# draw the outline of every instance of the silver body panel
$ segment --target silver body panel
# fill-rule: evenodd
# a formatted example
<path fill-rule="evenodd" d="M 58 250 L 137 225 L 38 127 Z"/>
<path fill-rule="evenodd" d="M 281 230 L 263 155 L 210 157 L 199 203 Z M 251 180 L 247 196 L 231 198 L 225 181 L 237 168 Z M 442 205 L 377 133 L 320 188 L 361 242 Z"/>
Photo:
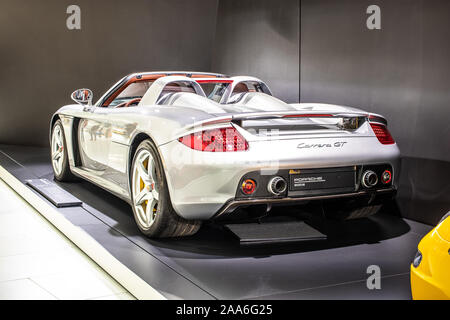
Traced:
<path fill-rule="evenodd" d="M 342 106 L 319 104 L 287 104 L 264 93 L 249 93 L 244 102 L 236 105 L 223 105 L 216 103 L 197 93 L 176 93 L 163 105 L 155 104 L 165 85 L 173 81 L 195 81 L 189 78 L 168 76 L 158 79 L 149 89 L 148 95 L 143 97 L 138 106 L 125 108 L 101 108 L 98 103 L 90 108 L 75 104 L 64 106 L 53 115 L 62 119 L 67 146 L 70 167 L 73 173 L 93 183 L 130 202 L 129 179 L 129 170 L 132 159 L 131 149 L 137 136 L 147 135 L 156 145 L 163 164 L 173 207 L 178 214 L 187 219 L 210 219 L 224 208 L 234 201 L 239 182 L 243 175 L 252 171 L 261 170 L 262 174 L 274 174 L 280 169 L 322 168 L 375 164 L 390 164 L 393 169 L 393 189 L 398 188 L 399 150 L 396 144 L 384 145 L 380 143 L 367 122 L 353 132 L 339 130 L 296 132 L 286 132 L 280 135 L 262 136 L 244 129 L 246 120 L 258 124 L 257 118 L 269 114 L 274 116 L 299 113 L 325 113 L 367 116 L 369 112 Z M 176 139 L 180 137 L 199 130 L 220 127 L 226 125 L 235 127 L 249 143 L 248 151 L 232 152 L 203 152 L 190 149 Z M 310 145 L 342 143 L 343 147 L 299 148 L 301 143 Z M 263 120 L 262 124 L 277 124 L 277 119 Z M 239 126 L 232 119 L 240 122 Z"/>

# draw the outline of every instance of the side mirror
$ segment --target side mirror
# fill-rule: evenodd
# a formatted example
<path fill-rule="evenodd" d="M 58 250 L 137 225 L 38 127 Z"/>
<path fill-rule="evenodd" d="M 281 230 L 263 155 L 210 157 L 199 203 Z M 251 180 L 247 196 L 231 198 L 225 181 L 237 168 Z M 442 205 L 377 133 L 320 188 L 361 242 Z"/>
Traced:
<path fill-rule="evenodd" d="M 93 94 L 91 90 L 87 89 L 78 89 L 71 94 L 71 99 L 77 103 L 84 106 L 85 105 L 91 106 L 92 104 Z"/>

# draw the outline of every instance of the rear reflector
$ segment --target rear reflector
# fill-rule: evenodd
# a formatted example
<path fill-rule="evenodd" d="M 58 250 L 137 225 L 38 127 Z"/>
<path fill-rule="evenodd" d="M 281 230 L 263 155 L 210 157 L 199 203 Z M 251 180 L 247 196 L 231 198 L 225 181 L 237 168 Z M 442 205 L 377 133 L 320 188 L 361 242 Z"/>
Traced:
<path fill-rule="evenodd" d="M 376 136 L 380 142 L 380 143 L 385 144 L 394 144 L 395 142 L 393 138 L 385 125 L 378 124 L 374 123 L 370 123 L 371 126 Z"/>
<path fill-rule="evenodd" d="M 392 178 L 392 174 L 391 171 L 387 170 L 386 170 L 382 173 L 381 178 L 381 180 L 383 184 L 387 184 L 391 182 Z"/>
<path fill-rule="evenodd" d="M 242 184 L 242 191 L 243 193 L 248 195 L 253 194 L 256 189 L 256 183 L 255 181 L 251 179 L 246 179 Z"/>
<path fill-rule="evenodd" d="M 179 141 L 190 148 L 195 150 L 211 152 L 232 152 L 248 150 L 248 142 L 239 133 L 235 128 L 232 127 L 228 128 L 222 128 L 205 130 L 198 132 L 179 138 Z"/>

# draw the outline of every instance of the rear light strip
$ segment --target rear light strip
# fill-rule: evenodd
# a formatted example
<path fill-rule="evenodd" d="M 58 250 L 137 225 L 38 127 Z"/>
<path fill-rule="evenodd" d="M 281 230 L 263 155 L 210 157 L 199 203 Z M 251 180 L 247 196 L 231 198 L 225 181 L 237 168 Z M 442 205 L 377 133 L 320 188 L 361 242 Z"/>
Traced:
<path fill-rule="evenodd" d="M 213 152 L 230 152 L 245 151 L 249 149 L 248 143 L 242 135 L 233 127 L 229 127 L 227 128 L 221 128 L 205 130 L 193 133 L 179 138 L 178 141 L 192 149 L 200 151 Z"/>

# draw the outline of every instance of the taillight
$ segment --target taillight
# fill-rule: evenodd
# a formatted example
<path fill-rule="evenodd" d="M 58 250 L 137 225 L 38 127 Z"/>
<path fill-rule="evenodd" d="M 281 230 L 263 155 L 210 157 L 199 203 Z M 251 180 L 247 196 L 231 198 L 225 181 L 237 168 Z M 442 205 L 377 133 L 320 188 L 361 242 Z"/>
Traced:
<path fill-rule="evenodd" d="M 213 152 L 231 152 L 248 150 L 248 143 L 236 129 L 232 127 L 228 128 L 223 128 L 204 130 L 179 138 L 178 141 L 194 150 Z"/>
<path fill-rule="evenodd" d="M 385 125 L 373 123 L 370 123 L 371 126 L 376 136 L 380 142 L 380 143 L 385 144 L 394 144 L 395 142 L 393 138 Z"/>

